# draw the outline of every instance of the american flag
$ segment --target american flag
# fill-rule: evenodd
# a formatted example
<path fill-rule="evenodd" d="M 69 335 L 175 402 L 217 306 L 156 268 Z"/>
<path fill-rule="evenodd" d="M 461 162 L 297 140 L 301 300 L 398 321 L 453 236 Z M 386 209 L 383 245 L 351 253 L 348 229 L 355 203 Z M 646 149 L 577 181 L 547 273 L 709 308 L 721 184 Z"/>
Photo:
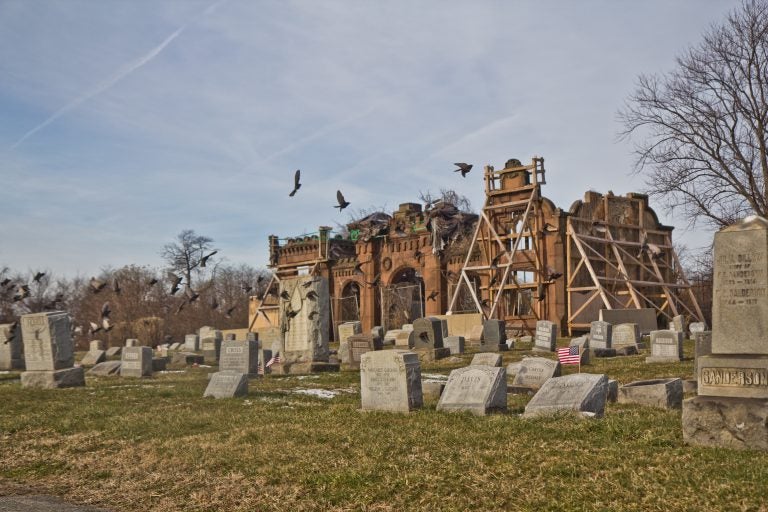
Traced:
<path fill-rule="evenodd" d="M 276 363 L 279 364 L 281 361 L 280 356 L 278 351 L 266 364 L 266 368 L 272 367 L 271 366 Z"/>
<path fill-rule="evenodd" d="M 559 362 L 564 365 L 571 364 L 576 364 L 580 365 L 581 356 L 580 351 L 579 345 L 572 345 L 574 346 L 558 348 L 557 353 Z"/>

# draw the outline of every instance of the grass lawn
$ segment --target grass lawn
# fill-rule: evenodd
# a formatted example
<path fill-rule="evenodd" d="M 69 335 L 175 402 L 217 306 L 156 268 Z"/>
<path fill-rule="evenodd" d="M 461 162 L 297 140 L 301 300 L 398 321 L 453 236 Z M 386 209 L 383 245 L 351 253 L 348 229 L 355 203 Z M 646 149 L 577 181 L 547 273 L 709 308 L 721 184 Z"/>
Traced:
<path fill-rule="evenodd" d="M 137 511 L 154 510 L 228 511 L 243 510 L 669 510 L 764 510 L 768 499 L 768 454 L 690 447 L 683 444 L 680 414 L 637 406 L 609 404 L 604 419 L 586 420 L 568 416 L 529 420 L 519 418 L 529 396 L 509 395 L 509 414 L 483 417 L 435 412 L 435 401 L 425 403 L 425 409 L 411 414 L 359 413 L 359 372 L 347 372 L 304 377 L 280 376 L 251 381 L 248 398 L 222 400 L 202 399 L 210 368 L 198 368 L 179 373 L 158 374 L 149 380 L 87 377 L 87 387 L 61 390 L 24 390 L 11 374 L 0 375 L 0 494 L 26 489 L 115 510 Z M 677 364 L 647 365 L 644 355 L 595 360 L 581 371 L 606 374 L 624 384 L 636 379 L 692 375 L 692 358 Z M 446 373 L 469 362 L 473 354 L 465 354 L 461 362 L 444 360 L 422 367 L 423 373 Z M 300 392 L 309 389 L 338 390 L 334 398 L 323 398 Z M 529 351 L 520 349 L 504 353 L 505 364 L 521 359 Z M 692 342 L 686 341 L 686 355 L 692 357 Z"/>

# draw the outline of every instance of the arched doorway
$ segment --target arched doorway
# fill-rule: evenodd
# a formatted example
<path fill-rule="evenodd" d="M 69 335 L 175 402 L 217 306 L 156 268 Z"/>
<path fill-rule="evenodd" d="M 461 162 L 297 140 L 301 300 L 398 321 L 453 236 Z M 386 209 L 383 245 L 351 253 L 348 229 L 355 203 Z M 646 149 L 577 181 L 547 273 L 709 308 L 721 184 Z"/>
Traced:
<path fill-rule="evenodd" d="M 385 329 L 398 329 L 404 324 L 410 324 L 417 318 L 423 317 L 424 311 L 424 284 L 421 274 L 416 269 L 409 267 L 403 267 L 392 274 L 389 285 L 382 288 L 382 318 Z"/>
<path fill-rule="evenodd" d="M 339 297 L 334 299 L 335 303 L 335 315 L 333 329 L 333 333 L 336 340 L 338 340 L 338 325 L 347 322 L 360 321 L 360 285 L 354 281 L 350 281 L 343 286 Z"/>

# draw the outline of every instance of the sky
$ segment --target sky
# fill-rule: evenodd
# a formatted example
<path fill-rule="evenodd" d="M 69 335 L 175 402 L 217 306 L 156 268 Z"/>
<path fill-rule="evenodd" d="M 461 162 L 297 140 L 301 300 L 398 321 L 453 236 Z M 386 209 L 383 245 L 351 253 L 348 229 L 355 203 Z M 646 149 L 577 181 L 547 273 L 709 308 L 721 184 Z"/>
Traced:
<path fill-rule="evenodd" d="M 268 263 L 268 235 L 292 236 L 350 222 L 350 214 L 376 207 L 394 211 L 401 202 L 417 202 L 421 192 L 450 188 L 469 197 L 475 210 L 483 205 L 482 166 L 501 166 L 511 157 L 528 163 L 533 156 L 544 156 L 548 180 L 541 192 L 566 210 L 589 189 L 620 194 L 644 190 L 644 178 L 633 173 L 632 142 L 620 140 L 617 113 L 633 90 L 638 75 L 674 70 L 675 57 L 700 41 L 702 33 L 740 4 L 735 0 L 583 0 L 374 1 L 142 0 L 0 0 L 0 264 L 22 272 L 44 268 L 58 275 L 96 275 L 101 269 L 133 264 L 161 267 L 161 248 L 185 228 L 210 237 L 226 262 L 263 267 Z M 663 222 L 676 226 L 675 239 L 691 248 L 709 243 L 712 233 L 690 229 L 652 200 Z M 332 208 L 338 188 L 352 205 L 342 213 Z M 470 162 L 476 167 L 463 179 L 454 170 L 453 162 Z M 295 169 L 302 171 L 302 188 L 290 199 Z"/>

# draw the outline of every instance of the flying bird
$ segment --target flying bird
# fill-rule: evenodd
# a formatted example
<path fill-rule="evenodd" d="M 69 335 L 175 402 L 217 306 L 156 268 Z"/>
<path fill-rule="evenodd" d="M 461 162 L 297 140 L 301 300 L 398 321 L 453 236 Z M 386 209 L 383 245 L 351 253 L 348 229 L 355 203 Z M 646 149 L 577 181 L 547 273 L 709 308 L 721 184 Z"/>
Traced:
<path fill-rule="evenodd" d="M 266 277 L 262 274 L 260 274 L 257 278 L 257 285 L 262 283 L 265 278 Z"/>
<path fill-rule="evenodd" d="M 289 194 L 290 197 L 293 197 L 297 191 L 301 188 L 300 179 L 300 170 L 296 170 L 295 174 L 294 175 L 294 187 L 293 189 Z"/>
<path fill-rule="evenodd" d="M 33 278 L 33 282 L 34 281 L 39 283 L 41 278 L 45 276 L 47 274 L 44 272 L 37 272 Z"/>
<path fill-rule="evenodd" d="M 314 290 L 310 290 L 306 295 L 306 298 L 311 300 L 315 301 L 318 299 L 318 295 Z"/>
<path fill-rule="evenodd" d="M 177 314 L 179 314 L 184 308 L 187 302 L 182 300 L 177 308 L 176 313 Z"/>
<path fill-rule="evenodd" d="M 342 210 L 350 205 L 350 203 L 346 201 L 343 195 L 340 190 L 337 190 L 337 196 L 336 194 L 338 205 L 334 206 L 334 208 L 339 208 L 339 212 L 343 211 Z"/>
<path fill-rule="evenodd" d="M 284 299 L 282 300 L 290 301 L 291 299 L 291 297 L 288 291 L 287 290 L 283 290 L 280 294 L 280 298 Z"/>
<path fill-rule="evenodd" d="M 98 293 L 107 285 L 106 281 L 102 281 L 93 277 L 92 277 L 89 283 L 90 286 L 93 293 Z"/>
<path fill-rule="evenodd" d="M 506 253 L 502 252 L 499 252 L 492 260 L 490 265 L 490 269 L 492 270 L 496 270 L 498 268 L 498 264 L 501 257 Z"/>
<path fill-rule="evenodd" d="M 11 283 L 11 279 L 7 278 L 6 278 L 1 281 L 0 282 L 0 286 L 5 287 L 10 283 Z"/>
<path fill-rule="evenodd" d="M 427 298 L 427 300 L 430 300 L 435 301 L 437 297 L 439 294 L 439 292 L 435 290 L 436 291 L 432 291 Z"/>
<path fill-rule="evenodd" d="M 101 311 L 101 315 L 102 319 L 107 318 L 109 317 L 112 311 L 110 307 L 110 305 L 108 301 L 102 305 Z"/>
<path fill-rule="evenodd" d="M 244 282 L 243 284 L 242 282 L 242 288 L 245 293 L 249 293 L 253 288 L 250 284 Z"/>
<path fill-rule="evenodd" d="M 193 302 L 199 298 L 199 294 L 189 287 L 186 287 L 185 292 L 186 297 L 187 296 L 189 304 Z"/>
<path fill-rule="evenodd" d="M 459 168 L 454 170 L 454 172 L 460 172 L 462 176 L 462 177 L 466 177 L 466 173 L 467 175 L 471 170 L 473 166 L 472 164 L 463 163 L 463 162 L 461 163 L 453 163 Z"/>
<path fill-rule="evenodd" d="M 102 327 L 105 332 L 109 332 L 114 326 L 110 322 L 108 318 L 103 318 L 102 321 Z"/>
<path fill-rule="evenodd" d="M 354 267 L 353 273 L 356 274 L 360 275 L 364 275 L 364 271 L 362 269 L 362 263 L 356 263 Z"/>
<path fill-rule="evenodd" d="M 171 282 L 171 295 L 175 295 L 175 294 L 180 288 L 179 286 L 183 278 L 178 276 L 177 276 L 171 272 L 168 272 L 168 276 Z"/>
<path fill-rule="evenodd" d="M 547 269 L 548 275 L 548 279 L 551 280 L 555 280 L 563 276 L 563 273 L 557 271 L 553 268 L 548 266 Z"/>
<path fill-rule="evenodd" d="M 153 286 L 158 283 L 158 279 L 153 277 L 153 278 L 150 279 L 148 283 L 149 286 Z"/>
<path fill-rule="evenodd" d="M 121 290 L 118 279 L 116 278 L 114 278 L 112 284 L 112 288 L 115 294 L 119 295 L 121 291 Z"/>
<path fill-rule="evenodd" d="M 206 267 L 207 261 L 208 259 L 216 254 L 217 254 L 218 250 L 215 250 L 209 254 L 202 257 L 200 261 L 200 266 L 202 267 Z"/>
<path fill-rule="evenodd" d="M 102 327 L 98 324 L 94 322 L 90 321 L 89 324 L 90 325 L 89 332 L 90 334 L 94 334 L 102 330 Z"/>
<path fill-rule="evenodd" d="M 226 318 L 230 318 L 232 313 L 236 308 L 237 307 L 236 305 L 227 309 L 225 313 Z"/>
<path fill-rule="evenodd" d="M 214 310 L 218 309 L 219 305 L 219 304 L 216 298 L 214 297 L 213 297 L 210 304 L 211 309 Z"/>

